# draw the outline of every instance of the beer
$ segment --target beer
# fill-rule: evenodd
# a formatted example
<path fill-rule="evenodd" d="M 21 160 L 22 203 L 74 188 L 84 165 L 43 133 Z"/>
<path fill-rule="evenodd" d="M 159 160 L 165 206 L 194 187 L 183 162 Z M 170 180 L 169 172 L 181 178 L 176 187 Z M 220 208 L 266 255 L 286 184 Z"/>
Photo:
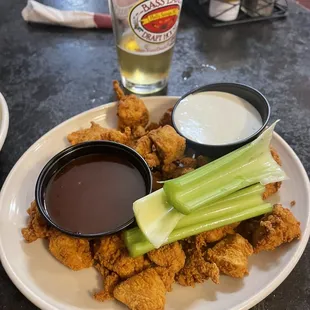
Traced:
<path fill-rule="evenodd" d="M 166 86 L 170 69 L 176 35 L 182 3 L 182 0 L 109 0 L 110 10 L 112 14 L 113 28 L 116 38 L 116 45 L 122 82 L 125 87 L 133 92 L 141 94 L 150 94 L 161 90 Z"/>
<path fill-rule="evenodd" d="M 163 84 L 166 83 L 169 73 L 171 60 L 173 53 L 173 45 L 166 51 L 159 53 L 144 53 L 140 51 L 135 39 L 128 39 L 124 38 L 117 47 L 117 51 L 121 75 L 123 78 L 123 84 L 132 91 L 135 91 L 135 85 L 139 85 L 140 89 L 140 93 L 143 92 L 143 88 L 145 88 L 145 92 L 148 93 L 150 85 L 153 85 L 152 90 L 154 92 L 158 91 L 163 88 Z"/>

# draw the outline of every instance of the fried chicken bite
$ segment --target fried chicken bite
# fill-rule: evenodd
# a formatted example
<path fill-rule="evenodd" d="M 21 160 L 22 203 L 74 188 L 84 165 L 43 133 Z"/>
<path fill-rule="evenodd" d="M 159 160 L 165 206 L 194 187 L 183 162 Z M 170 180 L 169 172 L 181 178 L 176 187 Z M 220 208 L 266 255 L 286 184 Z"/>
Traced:
<path fill-rule="evenodd" d="M 222 239 L 229 234 L 235 234 L 235 233 L 234 229 L 240 224 L 238 223 L 232 223 L 234 224 L 227 225 L 219 228 L 204 232 L 196 236 L 196 246 L 200 248 L 204 246 L 208 243 L 212 243 L 218 241 Z"/>
<path fill-rule="evenodd" d="M 134 147 L 135 150 L 144 158 L 149 154 L 152 152 L 152 143 L 149 137 L 148 136 L 144 136 L 142 137 L 136 141 L 136 143 Z"/>
<path fill-rule="evenodd" d="M 53 256 L 60 262 L 64 265 L 71 269 L 76 271 L 87 268 L 91 267 L 93 265 L 93 261 L 89 243 L 89 241 L 85 239 L 78 238 L 74 238 L 55 230 L 49 235 L 49 249 Z"/>
<path fill-rule="evenodd" d="M 197 167 L 197 160 L 195 158 L 189 157 L 186 157 L 182 158 L 179 162 L 181 167 L 186 168 L 191 168 L 196 169 Z"/>
<path fill-rule="evenodd" d="M 126 247 L 120 235 L 114 234 L 102 238 L 100 242 L 95 251 L 94 259 L 102 266 L 116 273 L 123 279 L 129 278 L 145 269 L 150 266 L 150 262 L 143 256 L 141 256 L 134 258 L 130 257 Z"/>
<path fill-rule="evenodd" d="M 37 239 L 44 238 L 48 237 L 49 229 L 49 227 L 46 221 L 41 215 L 38 210 L 38 209 L 37 205 L 35 201 L 32 201 L 30 208 L 26 211 L 29 215 L 27 227 L 22 229 L 21 231 L 24 238 L 26 242 L 30 243 L 37 240 Z"/>
<path fill-rule="evenodd" d="M 266 199 L 277 192 L 280 188 L 282 184 L 282 182 L 274 182 L 276 183 L 272 183 L 265 185 L 265 191 L 263 194 L 263 199 Z M 282 165 L 280 157 L 276 150 L 272 147 L 270 147 L 270 151 L 272 156 L 277 163 L 281 166 Z"/>
<path fill-rule="evenodd" d="M 126 305 L 129 309 L 136 310 L 163 310 L 165 305 L 165 297 L 166 289 L 163 282 L 157 272 L 152 268 L 150 268 L 134 276 L 121 283 L 115 288 L 113 293 L 115 298 Z"/>
<path fill-rule="evenodd" d="M 153 269 L 155 270 L 160 277 L 165 287 L 167 292 L 171 292 L 172 290 L 172 285 L 175 281 L 175 272 L 169 268 L 161 267 L 154 267 Z"/>
<path fill-rule="evenodd" d="M 244 238 L 240 234 L 235 234 L 226 236 L 223 240 L 219 241 L 214 247 L 207 250 L 207 259 L 211 262 L 215 263 L 219 269 L 221 273 L 228 275 L 235 278 L 242 278 L 248 274 L 248 257 L 253 254 L 253 249 L 250 243 Z"/>
<path fill-rule="evenodd" d="M 144 127 L 139 125 L 139 126 L 135 128 L 132 134 L 134 138 L 134 139 L 138 139 L 142 137 L 147 133 L 145 128 Z"/>
<path fill-rule="evenodd" d="M 157 151 L 159 158 L 163 164 L 168 164 L 183 157 L 185 149 L 185 139 L 176 133 L 176 132 L 171 126 L 167 125 L 166 126 L 150 131 L 148 135 L 155 147 Z"/>
<path fill-rule="evenodd" d="M 158 249 L 153 250 L 151 251 L 147 254 L 149 259 L 154 263 L 159 266 L 168 268 L 172 271 L 176 273 L 180 271 L 179 270 L 183 268 L 185 263 L 185 255 L 179 242 L 174 242 L 174 243 L 166 245 L 163 246 Z"/>
<path fill-rule="evenodd" d="M 174 107 L 170 108 L 164 113 L 164 114 L 160 120 L 159 125 L 161 126 L 163 126 L 167 125 L 172 126 L 172 115 L 171 117 L 173 108 Z"/>
<path fill-rule="evenodd" d="M 113 86 L 118 98 L 119 102 L 117 114 L 119 119 L 118 128 L 123 129 L 126 127 L 130 127 L 132 130 L 140 126 L 144 127 L 148 124 L 149 120 L 149 113 L 143 101 L 135 95 L 125 95 L 121 89 L 117 81 L 113 81 Z"/>
<path fill-rule="evenodd" d="M 209 162 L 207 157 L 202 155 L 199 155 L 196 160 L 197 160 L 197 166 L 198 168 L 203 166 L 207 164 L 209 163 L 207 162 Z"/>
<path fill-rule="evenodd" d="M 214 283 L 219 284 L 219 270 L 216 264 L 208 262 L 204 259 L 203 255 L 199 249 L 193 248 L 186 256 L 186 260 L 185 265 L 176 276 L 176 282 L 183 286 L 190 286 L 194 287 L 196 283 L 202 283 L 210 278 Z"/>
<path fill-rule="evenodd" d="M 94 122 L 91 122 L 91 127 L 89 128 L 83 129 L 70 133 L 67 137 L 68 140 L 71 145 L 75 145 L 83 142 L 92 141 L 103 140 L 102 137 L 103 136 L 107 135 L 108 129 L 102 127 L 98 124 Z"/>
<path fill-rule="evenodd" d="M 300 239 L 301 233 L 300 226 L 300 222 L 298 222 L 290 210 L 282 207 L 283 206 L 279 204 L 274 206 L 273 211 L 262 218 L 257 228 L 254 232 L 252 238 L 252 244 L 254 248 L 254 252 L 258 253 L 262 251 L 268 251 L 273 250 L 277 247 L 284 243 L 288 243 L 296 239 Z"/>
<path fill-rule="evenodd" d="M 115 288 L 120 282 L 120 278 L 116 273 L 112 272 L 111 272 L 103 278 L 103 290 L 100 291 L 94 294 L 94 299 L 96 299 L 98 301 L 103 302 L 107 300 L 112 300 L 114 299 L 113 292 Z"/>
<path fill-rule="evenodd" d="M 145 159 L 147 163 L 150 168 L 158 167 L 160 165 L 160 161 L 158 157 L 156 152 L 154 152 L 147 154 L 145 157 Z"/>

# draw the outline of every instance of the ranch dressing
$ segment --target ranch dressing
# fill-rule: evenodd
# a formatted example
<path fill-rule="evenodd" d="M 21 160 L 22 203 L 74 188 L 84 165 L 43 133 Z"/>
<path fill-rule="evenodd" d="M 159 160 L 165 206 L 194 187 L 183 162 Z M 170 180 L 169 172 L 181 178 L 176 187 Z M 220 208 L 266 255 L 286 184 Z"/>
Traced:
<path fill-rule="evenodd" d="M 207 91 L 189 95 L 180 102 L 175 110 L 174 119 L 175 125 L 181 134 L 191 140 L 200 143 L 211 145 L 220 145 L 232 143 L 242 140 L 252 135 L 262 127 L 262 120 L 261 116 L 254 106 L 247 101 L 239 97 L 229 93 L 212 91 Z"/>

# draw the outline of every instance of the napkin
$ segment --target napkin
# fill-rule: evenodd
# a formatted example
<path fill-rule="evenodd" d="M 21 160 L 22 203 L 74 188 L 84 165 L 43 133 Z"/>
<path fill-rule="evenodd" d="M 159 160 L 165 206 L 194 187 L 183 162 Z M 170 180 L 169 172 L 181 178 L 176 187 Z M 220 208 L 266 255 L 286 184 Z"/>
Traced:
<path fill-rule="evenodd" d="M 112 28 L 111 16 L 108 14 L 100 14 L 91 12 L 79 11 L 65 11 L 56 9 L 49 6 L 44 5 L 36 1 L 32 0 L 28 0 L 27 6 L 23 9 L 22 14 L 23 19 L 27 22 L 31 22 L 64 26 L 76 28 Z"/>

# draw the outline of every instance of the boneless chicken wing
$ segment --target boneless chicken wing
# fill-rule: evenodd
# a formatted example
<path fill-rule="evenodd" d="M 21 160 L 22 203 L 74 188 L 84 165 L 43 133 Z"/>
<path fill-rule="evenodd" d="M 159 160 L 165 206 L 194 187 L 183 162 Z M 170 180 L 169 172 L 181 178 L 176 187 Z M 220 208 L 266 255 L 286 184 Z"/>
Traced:
<path fill-rule="evenodd" d="M 41 238 L 45 238 L 48 237 L 49 231 L 49 226 L 48 226 L 46 221 L 41 215 L 38 210 L 37 205 L 35 201 L 32 201 L 30 208 L 26 211 L 29 215 L 27 227 L 22 229 L 22 234 L 25 240 L 29 243 Z"/>
<path fill-rule="evenodd" d="M 120 282 L 120 278 L 116 273 L 112 272 L 104 277 L 103 278 L 103 290 L 100 291 L 94 294 L 94 298 L 99 301 L 102 302 L 107 301 L 105 300 L 110 300 L 114 299 L 113 292 L 115 288 Z"/>
<path fill-rule="evenodd" d="M 185 261 L 185 254 L 180 245 L 179 242 L 174 242 L 174 243 L 166 245 L 163 246 L 158 249 L 153 250 L 147 254 L 150 260 L 154 263 L 159 266 L 168 268 L 176 273 L 179 272 L 180 269 L 184 267 Z"/>
<path fill-rule="evenodd" d="M 102 266 L 114 272 L 119 275 L 123 279 L 128 278 L 140 272 L 146 268 L 149 267 L 150 263 L 144 256 L 140 256 L 135 258 L 130 257 L 126 247 L 120 235 L 111 235 L 102 238 L 100 242 L 95 251 L 95 260 Z"/>
<path fill-rule="evenodd" d="M 115 298 L 121 302 L 128 306 L 129 309 L 136 310 L 163 310 L 165 305 L 165 297 L 166 289 L 163 282 L 157 272 L 152 268 L 150 268 L 128 279 L 120 284 L 115 288 L 113 293 Z"/>
<path fill-rule="evenodd" d="M 279 204 L 275 205 L 273 211 L 262 218 L 252 236 L 252 244 L 253 244 L 255 253 L 257 253 L 264 250 L 267 251 L 273 250 L 277 247 L 284 243 L 292 242 L 295 239 L 299 239 L 301 235 L 300 224 L 296 219 L 290 210 L 282 207 L 283 206 Z"/>
<path fill-rule="evenodd" d="M 89 241 L 85 239 L 78 238 L 74 238 L 55 230 L 53 230 L 49 237 L 49 249 L 53 256 L 64 265 L 75 271 L 91 267 L 93 263 Z"/>
<path fill-rule="evenodd" d="M 185 149 L 185 139 L 179 135 L 177 133 L 171 126 L 167 125 L 151 131 L 150 131 L 148 135 L 155 147 L 160 159 L 164 164 L 168 164 L 174 161 L 183 157 Z"/>
<path fill-rule="evenodd" d="M 219 241 L 215 246 L 207 251 L 207 259 L 211 262 L 215 263 L 218 267 L 221 272 L 232 277 L 241 278 L 248 274 L 248 257 L 253 254 L 253 249 L 250 243 L 244 238 L 240 234 L 235 234 L 226 236 L 223 240 Z"/>
<path fill-rule="evenodd" d="M 140 126 L 144 127 L 148 124 L 149 120 L 149 113 L 143 101 L 135 95 L 125 95 L 121 89 L 117 81 L 113 81 L 113 86 L 116 93 L 119 101 L 117 114 L 119 119 L 119 123 L 118 125 L 120 129 L 124 129 L 125 127 L 129 127 L 135 129 Z"/>

